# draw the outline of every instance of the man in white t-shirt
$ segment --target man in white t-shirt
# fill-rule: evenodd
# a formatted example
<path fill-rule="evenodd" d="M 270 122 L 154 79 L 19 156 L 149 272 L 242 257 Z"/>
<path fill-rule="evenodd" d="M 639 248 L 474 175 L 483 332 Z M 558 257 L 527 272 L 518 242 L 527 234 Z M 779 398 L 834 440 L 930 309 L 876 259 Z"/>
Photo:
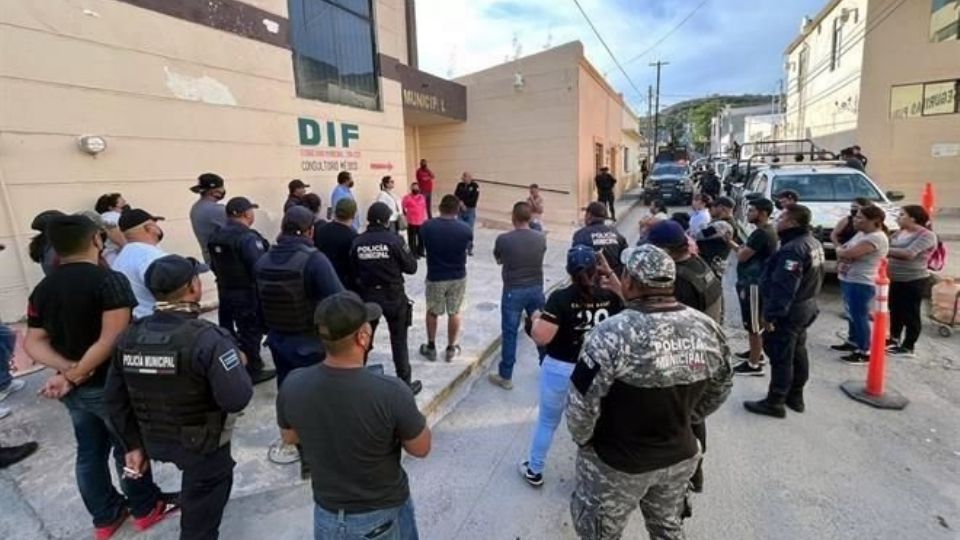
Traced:
<path fill-rule="evenodd" d="M 164 220 L 164 217 L 154 216 L 142 209 L 130 209 L 121 215 L 118 224 L 126 239 L 126 243 L 111 265 L 112 269 L 126 276 L 137 300 L 137 305 L 133 311 L 133 319 L 140 319 L 153 313 L 156 300 L 145 284 L 145 272 L 153 261 L 168 254 L 156 246 L 163 238 L 163 231 L 156 222 Z"/>

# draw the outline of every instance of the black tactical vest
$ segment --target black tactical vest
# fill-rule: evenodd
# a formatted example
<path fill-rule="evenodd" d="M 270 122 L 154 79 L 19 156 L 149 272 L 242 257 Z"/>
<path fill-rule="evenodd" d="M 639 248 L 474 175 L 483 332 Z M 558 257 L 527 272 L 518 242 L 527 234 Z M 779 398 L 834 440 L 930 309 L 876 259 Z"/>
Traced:
<path fill-rule="evenodd" d="M 218 288 L 223 289 L 241 289 L 248 290 L 254 288 L 254 278 L 244 264 L 241 254 L 241 245 L 244 238 L 247 234 L 257 234 L 250 230 L 237 227 L 222 227 L 211 235 L 208 244 L 208 249 L 210 256 L 211 268 L 216 276 Z"/>
<path fill-rule="evenodd" d="M 194 319 L 180 318 L 173 325 L 157 321 L 157 317 L 169 317 L 164 315 L 153 315 L 134 323 L 118 343 L 117 348 L 132 407 L 148 450 L 152 443 L 178 444 L 191 451 L 208 454 L 219 448 L 225 415 L 215 402 L 206 378 L 190 369 L 193 354 L 193 345 L 201 333 L 209 329 L 209 323 Z"/>
<path fill-rule="evenodd" d="M 318 251 L 315 247 L 298 244 L 293 247 L 291 256 L 283 263 L 277 262 L 273 256 L 279 252 L 289 250 L 288 246 L 276 246 L 265 256 L 261 258 L 256 267 L 256 281 L 258 294 L 265 324 L 269 330 L 286 334 L 315 334 L 314 315 L 315 303 L 308 298 L 305 286 L 305 270 L 311 256 Z"/>
<path fill-rule="evenodd" d="M 703 312 L 719 324 L 722 324 L 722 302 L 723 290 L 721 280 L 710 266 L 704 263 L 700 272 L 687 265 L 676 265 L 677 280 L 682 279 L 687 282 L 693 287 L 701 301 L 701 305 L 705 306 Z"/>

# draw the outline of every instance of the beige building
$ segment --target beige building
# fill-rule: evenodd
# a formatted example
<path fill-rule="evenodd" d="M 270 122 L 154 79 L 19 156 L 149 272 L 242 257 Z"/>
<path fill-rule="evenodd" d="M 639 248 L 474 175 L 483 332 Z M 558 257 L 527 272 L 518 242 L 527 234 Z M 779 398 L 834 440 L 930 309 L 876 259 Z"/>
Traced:
<path fill-rule="evenodd" d="M 196 197 L 188 189 L 201 172 L 213 171 L 226 178 L 228 197 L 242 194 L 260 203 L 256 227 L 270 238 L 277 233 L 288 180 L 301 177 L 327 203 L 338 171 L 351 170 L 356 180 L 355 193 L 363 209 L 375 198 L 381 175 L 393 174 L 404 187 L 410 170 L 408 147 L 414 147 L 417 125 L 465 121 L 466 101 L 464 87 L 417 71 L 413 0 L 216 0 L 89 0 L 81 3 L 56 0 L 5 1 L 0 15 L 0 241 L 8 246 L 0 255 L 0 320 L 11 321 L 24 315 L 28 291 L 42 278 L 39 267 L 28 259 L 29 224 L 35 214 L 50 207 L 70 212 L 92 208 L 99 194 L 120 191 L 132 205 L 166 217 L 163 249 L 173 253 L 200 255 L 187 214 Z M 107 145 L 100 153 L 86 153 L 77 143 L 82 135 Z"/>
<path fill-rule="evenodd" d="M 513 202 L 527 198 L 529 183 L 539 183 L 545 198 L 547 226 L 569 226 L 581 219 L 582 209 L 596 197 L 592 181 L 600 166 L 608 166 L 619 181 L 617 187 L 621 192 L 639 179 L 640 136 L 638 119 L 619 95 L 587 61 L 580 41 L 567 44 L 455 79 L 467 88 L 469 122 L 419 127 L 419 155 L 428 159 L 443 191 L 452 192 L 461 172 L 467 169 L 480 179 L 481 193 L 477 212 L 481 221 L 507 223 Z"/>
<path fill-rule="evenodd" d="M 869 158 L 868 173 L 886 189 L 904 190 L 909 200 L 918 200 L 925 182 L 934 183 L 940 208 L 960 208 L 960 182 L 956 181 L 960 163 L 960 116 L 958 112 L 960 67 L 960 0 L 831 0 L 813 20 L 805 20 L 801 33 L 787 48 L 787 93 L 786 132 L 789 137 L 813 139 L 820 146 L 835 150 L 858 143 Z"/>

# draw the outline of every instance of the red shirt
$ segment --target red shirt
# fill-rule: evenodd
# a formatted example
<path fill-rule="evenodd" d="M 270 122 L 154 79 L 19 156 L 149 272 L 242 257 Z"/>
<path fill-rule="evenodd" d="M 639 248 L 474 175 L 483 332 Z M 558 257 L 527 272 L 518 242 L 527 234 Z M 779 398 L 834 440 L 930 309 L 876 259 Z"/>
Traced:
<path fill-rule="evenodd" d="M 432 194 L 435 176 L 427 167 L 421 167 L 416 172 L 416 179 L 422 193 L 427 194 Z"/>
<path fill-rule="evenodd" d="M 426 221 L 427 217 L 426 198 L 421 194 L 408 194 L 403 197 L 401 204 L 409 224 L 415 226 L 420 226 Z"/>

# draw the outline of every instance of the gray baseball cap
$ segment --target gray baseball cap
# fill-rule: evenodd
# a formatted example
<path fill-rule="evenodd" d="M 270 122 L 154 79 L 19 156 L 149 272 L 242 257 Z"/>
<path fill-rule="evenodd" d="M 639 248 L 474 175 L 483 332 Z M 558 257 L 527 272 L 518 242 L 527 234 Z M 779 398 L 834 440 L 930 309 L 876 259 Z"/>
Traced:
<path fill-rule="evenodd" d="M 672 258 L 663 250 L 650 244 L 645 244 L 640 246 L 629 248 L 622 252 L 621 259 L 625 269 L 633 279 L 645 286 L 653 288 L 671 288 L 674 284 L 676 273 L 676 267 Z"/>

